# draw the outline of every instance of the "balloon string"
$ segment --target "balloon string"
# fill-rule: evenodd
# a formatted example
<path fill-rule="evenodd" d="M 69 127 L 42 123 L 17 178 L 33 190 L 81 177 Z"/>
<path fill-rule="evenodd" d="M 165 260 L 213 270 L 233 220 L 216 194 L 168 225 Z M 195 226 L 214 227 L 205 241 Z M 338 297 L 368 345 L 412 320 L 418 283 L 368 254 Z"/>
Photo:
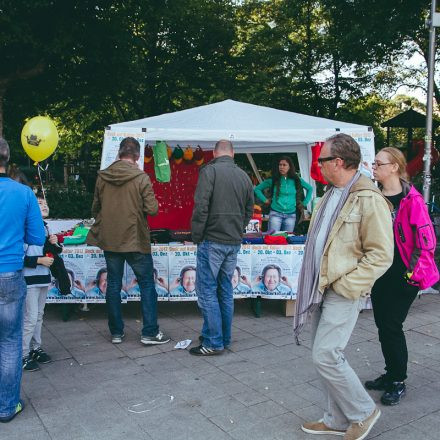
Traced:
<path fill-rule="evenodd" d="M 45 188 L 44 189 L 43 181 L 41 175 L 41 171 L 47 171 L 48 165 L 48 163 L 45 168 L 41 167 L 41 166 L 38 162 L 37 165 L 38 174 L 40 182 L 43 195 L 43 198 L 46 203 L 47 204 Z"/>

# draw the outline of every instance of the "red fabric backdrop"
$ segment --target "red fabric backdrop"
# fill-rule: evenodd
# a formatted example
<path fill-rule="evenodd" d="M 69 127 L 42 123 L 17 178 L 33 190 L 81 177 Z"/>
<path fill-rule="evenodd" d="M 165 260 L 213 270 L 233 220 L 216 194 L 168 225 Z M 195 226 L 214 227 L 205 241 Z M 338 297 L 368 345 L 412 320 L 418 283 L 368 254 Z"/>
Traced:
<path fill-rule="evenodd" d="M 149 176 L 152 182 L 154 191 L 159 204 L 159 212 L 157 216 L 147 218 L 151 229 L 161 228 L 165 228 L 173 230 L 191 230 L 190 224 L 194 201 L 194 194 L 197 183 L 199 170 L 200 167 L 193 162 L 186 162 L 184 159 L 180 164 L 176 164 L 173 158 L 170 159 L 171 177 L 170 183 L 160 183 L 156 181 L 154 171 L 154 159 L 147 164 L 144 164 L 144 170 Z M 213 155 L 212 151 L 206 151 L 204 154 L 204 164 L 212 159 Z"/>
<path fill-rule="evenodd" d="M 312 162 L 310 172 L 311 176 L 314 180 L 323 184 L 326 185 L 327 183 L 323 177 L 318 162 L 318 158 L 322 149 L 324 142 L 316 142 L 316 144 L 315 145 L 311 147 L 312 151 Z"/>

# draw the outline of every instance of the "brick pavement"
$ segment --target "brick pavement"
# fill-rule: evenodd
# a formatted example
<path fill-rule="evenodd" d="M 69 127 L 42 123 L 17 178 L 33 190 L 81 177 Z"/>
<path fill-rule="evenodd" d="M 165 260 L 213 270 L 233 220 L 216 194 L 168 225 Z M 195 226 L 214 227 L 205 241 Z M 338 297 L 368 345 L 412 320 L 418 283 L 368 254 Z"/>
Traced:
<path fill-rule="evenodd" d="M 311 364 L 308 331 L 304 334 L 302 346 L 295 346 L 291 333 L 291 318 L 282 317 L 280 301 L 263 302 L 263 317 L 254 319 L 247 301 L 237 301 L 231 350 L 221 356 L 206 358 L 193 357 L 183 350 L 174 350 L 175 342 L 187 338 L 196 340 L 202 323 L 195 303 L 159 303 L 160 327 L 171 336 L 173 341 L 161 347 L 144 347 L 138 341 L 141 326 L 137 303 L 125 305 L 126 337 L 122 345 L 114 346 L 109 342 L 104 305 L 95 305 L 90 312 L 77 312 L 69 322 L 61 322 L 59 305 L 48 305 L 44 329 L 44 346 L 54 359 L 53 363 L 42 366 L 40 371 L 23 374 L 23 396 L 27 404 L 26 410 L 11 423 L 0 426 L 0 439 L 17 440 L 64 440 L 109 440 L 186 439 L 195 440 L 252 439 L 301 440 L 313 437 L 300 431 L 302 421 L 321 417 L 324 400 L 319 382 Z M 440 295 L 426 295 L 415 302 L 405 325 L 410 356 L 408 386 L 408 394 L 398 407 L 382 407 L 382 416 L 368 437 L 384 440 L 437 439 L 440 413 Z M 382 371 L 383 361 L 371 310 L 361 314 L 346 352 L 348 360 L 363 380 L 376 377 Z M 378 400 L 381 393 L 372 391 L 373 399 Z M 335 436 L 319 436 L 324 440 Z"/>

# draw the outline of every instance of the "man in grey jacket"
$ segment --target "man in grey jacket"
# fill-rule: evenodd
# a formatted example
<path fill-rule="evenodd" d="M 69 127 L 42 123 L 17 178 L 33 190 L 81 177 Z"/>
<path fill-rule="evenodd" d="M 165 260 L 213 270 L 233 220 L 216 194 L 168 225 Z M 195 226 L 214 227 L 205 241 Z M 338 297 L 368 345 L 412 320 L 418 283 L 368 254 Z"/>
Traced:
<path fill-rule="evenodd" d="M 191 355 L 206 356 L 220 354 L 230 345 L 233 310 L 233 290 L 231 281 L 237 262 L 237 254 L 240 248 L 243 232 L 252 215 L 254 201 L 252 184 L 249 177 L 233 162 L 234 152 L 232 143 L 226 140 L 221 140 L 216 143 L 214 151 L 214 159 L 200 170 L 199 178 L 195 194 L 195 203 L 192 219 L 192 237 L 194 242 L 198 244 L 197 253 L 197 268 L 196 289 L 198 297 L 198 304 L 204 319 L 201 335 L 201 345 L 190 350 Z"/>

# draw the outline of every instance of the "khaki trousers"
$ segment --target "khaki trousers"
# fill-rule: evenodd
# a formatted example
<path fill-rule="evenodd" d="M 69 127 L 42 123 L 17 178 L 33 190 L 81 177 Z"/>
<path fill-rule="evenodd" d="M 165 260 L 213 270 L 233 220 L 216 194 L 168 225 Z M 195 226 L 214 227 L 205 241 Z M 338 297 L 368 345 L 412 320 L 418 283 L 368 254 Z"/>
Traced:
<path fill-rule="evenodd" d="M 376 406 L 374 402 L 364 388 L 358 377 L 345 359 L 344 350 L 349 340 L 356 323 L 363 304 L 362 300 L 353 300 L 347 299 L 329 289 L 325 293 L 323 302 L 319 309 L 312 314 L 312 359 L 317 372 L 325 387 L 328 401 L 328 407 L 323 420 L 328 427 L 339 430 L 346 430 L 351 423 L 362 421 L 372 414 Z"/>

